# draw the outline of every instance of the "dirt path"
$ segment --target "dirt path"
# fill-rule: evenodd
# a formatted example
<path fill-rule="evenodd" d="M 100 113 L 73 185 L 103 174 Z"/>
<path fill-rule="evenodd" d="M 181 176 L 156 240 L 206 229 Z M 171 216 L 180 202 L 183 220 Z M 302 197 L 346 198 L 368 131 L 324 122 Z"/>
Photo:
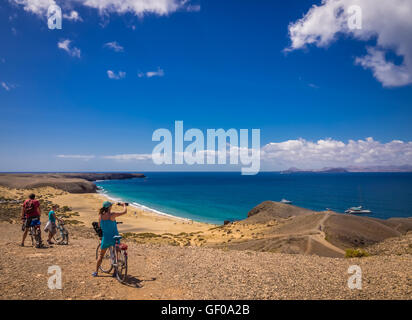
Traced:
<path fill-rule="evenodd" d="M 310 234 L 308 237 L 308 244 L 306 249 L 305 254 L 309 254 L 312 252 L 313 240 L 333 251 L 340 255 L 344 255 L 345 251 L 337 247 L 326 240 L 326 235 L 324 231 L 325 228 L 324 225 L 326 221 L 330 216 L 330 212 L 327 212 L 321 220 L 316 227 L 309 231 L 311 233 L 317 233 L 315 234 Z"/>
<path fill-rule="evenodd" d="M 410 268 L 412 261 L 412 255 L 384 257 L 379 256 L 360 259 L 337 259 L 312 256 L 242 251 L 227 251 L 209 248 L 164 246 L 129 243 L 129 276 L 127 285 L 123 285 L 113 278 L 105 276 L 96 278 L 90 277 L 95 265 L 94 257 L 97 239 L 83 237 L 84 232 L 71 231 L 72 240 L 69 246 L 55 246 L 44 249 L 37 249 L 30 247 L 19 248 L 21 233 L 18 225 L 0 223 L 0 299 L 7 299 L 396 299 L 411 299 L 412 283 Z M 348 267 L 354 264 L 360 265 L 363 273 L 363 290 L 350 290 L 347 285 Z M 48 267 L 58 265 L 62 271 L 62 290 L 50 290 L 47 285 L 49 275 Z"/>

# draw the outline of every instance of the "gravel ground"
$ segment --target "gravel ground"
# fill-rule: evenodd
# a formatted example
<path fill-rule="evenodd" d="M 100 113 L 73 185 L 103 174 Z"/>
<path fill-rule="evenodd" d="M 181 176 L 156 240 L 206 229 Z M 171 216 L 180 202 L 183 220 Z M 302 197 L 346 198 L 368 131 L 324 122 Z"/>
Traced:
<path fill-rule="evenodd" d="M 111 277 L 103 276 L 96 278 L 91 277 L 95 263 L 95 251 L 98 241 L 78 227 L 70 227 L 72 238 L 70 246 L 57 246 L 41 249 L 19 246 L 21 233 L 19 224 L 0 223 L 0 299 L 7 299 L 412 299 L 412 254 L 376 256 L 349 259 L 248 251 L 236 251 L 194 247 L 159 246 L 144 244 L 129 243 L 129 277 L 127 285 L 121 284 Z M 56 264 L 62 268 L 62 290 L 50 290 L 47 285 L 48 267 Z M 359 265 L 362 270 L 362 290 L 349 290 L 347 283 L 349 277 L 348 270 L 349 265 Z"/>

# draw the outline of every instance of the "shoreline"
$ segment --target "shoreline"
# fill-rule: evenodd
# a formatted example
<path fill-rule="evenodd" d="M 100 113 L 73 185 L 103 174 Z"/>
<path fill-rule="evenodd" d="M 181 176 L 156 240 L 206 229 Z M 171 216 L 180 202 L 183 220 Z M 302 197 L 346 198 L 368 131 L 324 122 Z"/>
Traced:
<path fill-rule="evenodd" d="M 136 202 L 131 202 L 133 203 L 129 203 L 129 207 L 132 207 L 136 209 L 155 214 L 161 216 L 170 218 L 180 220 L 187 222 L 193 222 L 209 224 L 210 223 L 198 221 L 192 219 L 186 218 L 181 217 L 170 214 L 154 209 L 138 203 Z M 122 198 L 118 198 L 111 195 L 104 189 L 104 188 L 100 187 L 98 187 L 104 191 L 102 193 L 102 191 L 98 189 L 96 193 L 106 198 L 112 202 L 114 204 L 118 202 L 125 202 Z M 215 224 L 210 224 L 213 225 Z"/>
<path fill-rule="evenodd" d="M 52 202 L 62 207 L 68 207 L 70 212 L 74 213 L 73 218 L 81 223 L 85 226 L 91 228 L 93 222 L 98 221 L 98 212 L 101 207 L 103 202 L 107 200 L 109 196 L 101 193 L 83 193 L 79 194 L 66 192 L 52 187 L 43 187 L 24 189 L 11 188 L 0 186 L 0 195 L 10 199 L 22 199 L 27 197 L 30 193 L 34 192 L 37 198 Z M 174 234 L 199 232 L 208 230 L 216 225 L 189 220 L 169 215 L 162 215 L 151 210 L 145 210 L 134 205 L 129 205 L 127 214 L 118 218 L 118 222 L 123 222 L 119 227 L 119 232 L 124 233 L 150 233 L 159 235 L 167 233 Z M 113 211 L 120 211 L 121 207 L 117 206 L 115 201 Z M 46 208 L 43 208 L 42 217 L 47 215 Z"/>

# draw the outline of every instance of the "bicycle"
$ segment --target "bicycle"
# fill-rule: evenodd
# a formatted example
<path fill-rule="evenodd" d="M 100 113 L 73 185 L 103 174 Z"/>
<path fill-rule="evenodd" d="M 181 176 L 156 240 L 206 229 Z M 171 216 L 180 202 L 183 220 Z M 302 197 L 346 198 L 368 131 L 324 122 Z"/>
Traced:
<path fill-rule="evenodd" d="M 58 231 L 59 231 L 55 236 L 55 240 L 58 245 L 68 245 L 69 241 L 69 235 L 68 231 L 64 228 L 64 221 L 58 221 L 57 226 Z"/>
<path fill-rule="evenodd" d="M 41 225 L 40 218 L 36 217 L 36 218 L 31 219 L 29 227 L 29 235 L 31 236 L 32 246 L 34 246 L 37 248 L 41 248 L 42 246 L 41 234 L 40 225 Z M 24 223 L 25 224 L 27 220 L 25 220 Z"/>
<path fill-rule="evenodd" d="M 102 262 L 99 268 L 103 273 L 110 273 L 113 269 L 119 282 L 124 283 L 126 279 L 127 275 L 127 271 L 128 265 L 127 261 L 128 259 L 128 252 L 127 254 L 128 245 L 120 243 L 122 236 L 115 236 L 115 245 L 110 247 L 106 252 L 102 260 Z M 100 239 L 99 243 L 96 249 L 96 260 L 99 258 L 101 249 L 101 241 L 102 235 L 101 230 L 98 226 L 94 221 L 93 226 Z M 117 222 L 117 224 L 122 224 L 122 222 Z"/>

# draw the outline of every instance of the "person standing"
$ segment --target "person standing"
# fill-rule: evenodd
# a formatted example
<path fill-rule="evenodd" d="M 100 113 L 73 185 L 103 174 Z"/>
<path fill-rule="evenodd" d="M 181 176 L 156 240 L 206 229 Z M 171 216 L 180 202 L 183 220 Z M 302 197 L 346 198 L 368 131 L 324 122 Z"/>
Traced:
<path fill-rule="evenodd" d="M 49 218 L 47 227 L 44 229 L 49 231 L 47 243 L 50 245 L 55 244 L 51 241 L 52 239 L 52 238 L 56 233 L 57 231 L 56 220 L 61 220 L 56 217 L 55 210 L 57 210 L 57 206 L 53 204 L 52 209 L 48 214 L 48 218 Z"/>
<path fill-rule="evenodd" d="M 24 222 L 23 221 L 23 226 L 22 228 L 24 232 L 23 235 L 21 246 L 24 246 L 24 243 L 27 236 L 28 230 L 29 232 L 30 225 L 33 219 L 38 219 L 40 220 L 41 213 L 40 202 L 36 199 L 35 198 L 35 194 L 30 194 L 28 199 L 24 201 L 22 208 L 21 214 L 21 218 Z"/>
<path fill-rule="evenodd" d="M 118 232 L 116 218 L 127 213 L 127 204 L 123 204 L 123 211 L 119 212 L 111 212 L 112 205 L 109 201 L 105 201 L 102 207 L 99 211 L 99 226 L 101 229 L 103 234 L 101 242 L 101 248 L 100 255 L 97 261 L 96 266 L 96 271 L 91 275 L 97 278 L 98 274 L 99 268 L 105 255 L 107 250 L 111 247 L 115 245 L 116 241 L 115 242 L 114 236 L 118 236 L 119 234 Z M 113 276 L 117 275 L 114 272 Z M 117 254 L 114 251 L 113 254 Z"/>

